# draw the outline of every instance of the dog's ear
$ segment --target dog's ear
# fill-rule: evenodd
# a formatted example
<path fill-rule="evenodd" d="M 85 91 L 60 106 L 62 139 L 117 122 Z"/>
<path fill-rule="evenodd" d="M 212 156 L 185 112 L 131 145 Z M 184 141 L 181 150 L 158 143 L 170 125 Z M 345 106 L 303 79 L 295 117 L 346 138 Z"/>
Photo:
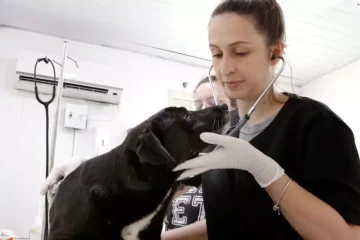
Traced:
<path fill-rule="evenodd" d="M 176 162 L 175 161 L 175 160 L 163 146 L 160 141 L 154 134 L 150 129 L 141 135 L 139 139 L 139 144 L 136 149 L 136 152 L 139 158 L 140 162 L 147 164 L 154 165 L 168 165 Z"/>

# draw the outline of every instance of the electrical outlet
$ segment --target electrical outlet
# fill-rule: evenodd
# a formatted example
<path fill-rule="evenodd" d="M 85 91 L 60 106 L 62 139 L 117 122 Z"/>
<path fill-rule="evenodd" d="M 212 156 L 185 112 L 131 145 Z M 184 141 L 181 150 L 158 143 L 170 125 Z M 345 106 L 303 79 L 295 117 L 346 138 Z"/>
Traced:
<path fill-rule="evenodd" d="M 88 106 L 87 105 L 83 105 L 73 104 L 68 103 L 67 105 L 66 103 L 65 120 L 65 127 L 69 128 L 80 129 L 86 129 L 87 119 L 88 110 Z"/>

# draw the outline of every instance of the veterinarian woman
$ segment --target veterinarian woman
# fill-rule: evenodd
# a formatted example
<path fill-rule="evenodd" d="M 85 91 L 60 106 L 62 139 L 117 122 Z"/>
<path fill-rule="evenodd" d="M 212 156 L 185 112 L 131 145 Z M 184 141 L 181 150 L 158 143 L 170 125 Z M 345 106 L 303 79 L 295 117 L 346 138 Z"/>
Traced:
<path fill-rule="evenodd" d="M 178 191 L 171 204 L 169 204 L 165 220 L 165 231 L 189 225 L 205 218 L 205 213 L 203 205 L 202 187 L 197 187 L 185 186 L 182 191 Z M 195 88 L 194 93 L 194 108 L 198 110 L 202 109 L 216 105 L 213 96 L 211 85 L 207 77 L 199 82 Z M 227 104 L 230 111 L 236 109 L 236 100 L 233 99 L 231 100 L 226 96 L 223 88 L 217 84 L 215 75 L 212 79 L 214 83 L 214 87 L 218 97 L 219 104 Z"/>
<path fill-rule="evenodd" d="M 183 164 L 183 168 L 195 168 L 205 166 L 213 169 L 201 175 L 206 219 L 184 227 L 164 232 L 162 240 L 179 239 L 217 239 L 262 239 L 287 240 L 306 239 L 310 240 L 325 239 L 353 240 L 360 239 L 360 163 L 351 129 L 336 115 L 324 105 L 311 99 L 290 94 L 279 93 L 272 89 L 264 98 L 252 115 L 246 126 L 234 137 L 205 133 L 200 136 L 206 142 L 216 144 L 224 147 Z M 274 74 L 274 69 L 284 51 L 285 26 L 281 9 L 275 0 L 225 0 L 213 11 L 208 28 L 208 36 L 212 60 L 218 81 L 224 88 L 227 95 L 238 100 L 238 113 L 232 116 L 239 118 L 243 117 L 271 80 Z M 217 170 L 215 168 L 236 168 Z"/>
<path fill-rule="evenodd" d="M 215 168 L 202 174 L 202 184 L 206 219 L 185 227 L 164 233 L 162 239 L 264 239 L 285 240 L 305 239 L 312 240 L 325 239 L 351 240 L 360 239 L 360 162 L 352 131 L 337 115 L 324 105 L 311 99 L 290 94 L 279 93 L 272 89 L 258 106 L 245 127 L 234 137 L 205 133 L 200 136 L 206 142 L 224 147 L 182 165 L 186 169 L 200 167 Z M 284 50 L 285 25 L 281 8 L 275 0 L 229 0 L 221 2 L 213 12 L 209 23 L 208 32 L 209 45 L 216 76 L 228 96 L 237 99 L 238 109 L 237 119 L 242 118 L 273 78 L 275 65 L 279 62 Z M 232 169 L 215 170 L 216 168 L 236 168 Z"/>

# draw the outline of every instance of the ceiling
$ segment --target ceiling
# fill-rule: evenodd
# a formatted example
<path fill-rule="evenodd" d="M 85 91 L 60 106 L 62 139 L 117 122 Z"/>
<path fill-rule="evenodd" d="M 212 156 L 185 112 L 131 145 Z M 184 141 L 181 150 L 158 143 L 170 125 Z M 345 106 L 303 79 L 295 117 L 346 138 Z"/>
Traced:
<path fill-rule="evenodd" d="M 0 24 L 93 44 L 109 46 L 116 48 L 128 48 L 149 54 L 149 48 L 155 54 L 161 55 L 169 58 L 182 58 L 186 61 L 204 66 L 210 66 L 210 54 L 207 41 L 207 26 L 211 12 L 220 1 L 216 0 L 81 0 L 66 1 L 46 0 L 0 0 Z M 286 58 L 292 69 L 292 75 L 288 65 L 278 81 L 289 83 L 292 77 L 294 85 L 301 86 L 335 69 L 360 59 L 360 7 L 355 0 L 334 1 L 306 0 L 278 0 L 283 8 L 286 21 Z M 322 4 L 314 5 L 314 1 Z"/>

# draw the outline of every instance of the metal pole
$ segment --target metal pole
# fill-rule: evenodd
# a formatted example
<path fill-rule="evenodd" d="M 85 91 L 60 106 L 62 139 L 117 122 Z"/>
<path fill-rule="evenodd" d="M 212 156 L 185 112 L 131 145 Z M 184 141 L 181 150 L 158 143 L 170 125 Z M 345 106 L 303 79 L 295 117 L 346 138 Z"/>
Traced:
<path fill-rule="evenodd" d="M 59 127 L 60 123 L 61 108 L 62 96 L 64 84 L 64 72 L 67 56 L 68 46 L 68 42 L 64 40 L 63 55 L 61 61 L 61 69 L 59 77 L 58 85 L 57 98 L 57 103 L 56 110 L 55 123 L 53 127 L 53 131 L 51 151 L 49 167 L 49 171 L 50 173 L 54 165 L 55 156 L 57 131 Z"/>
<path fill-rule="evenodd" d="M 211 75 L 211 71 L 213 67 L 213 65 L 211 65 L 211 67 L 209 69 L 208 75 L 208 79 L 211 85 L 213 96 L 214 100 L 216 105 L 218 105 L 218 97 L 215 90 L 213 82 Z"/>
<path fill-rule="evenodd" d="M 51 146 L 52 144 L 51 150 L 51 154 L 49 160 L 49 170 L 48 172 L 50 173 L 53 167 L 56 149 L 57 132 L 59 125 L 60 122 L 61 108 L 62 99 L 63 87 L 64 70 L 67 58 L 68 46 L 68 42 L 64 40 L 63 47 L 63 55 L 61 61 L 61 67 L 57 88 L 58 86 L 56 98 L 57 98 L 57 104 L 56 109 L 55 122 L 53 126 L 53 132 Z M 47 211 L 46 212 L 46 208 L 43 215 L 42 235 L 41 239 L 44 239 L 45 233 L 49 229 L 45 229 L 45 225 L 46 221 L 45 215 Z M 50 207 L 51 203 L 49 200 L 49 205 Z M 48 192 L 47 195 L 49 196 Z"/>
<path fill-rule="evenodd" d="M 61 107 L 62 101 L 63 85 L 64 71 L 67 58 L 68 46 L 68 42 L 64 40 L 63 51 L 63 55 L 61 61 L 61 69 L 58 82 L 57 101 L 56 111 L 55 122 L 53 127 L 52 144 L 50 159 L 49 168 L 49 173 L 52 170 L 54 163 L 56 149 L 57 131 L 59 127 L 60 123 Z"/>

